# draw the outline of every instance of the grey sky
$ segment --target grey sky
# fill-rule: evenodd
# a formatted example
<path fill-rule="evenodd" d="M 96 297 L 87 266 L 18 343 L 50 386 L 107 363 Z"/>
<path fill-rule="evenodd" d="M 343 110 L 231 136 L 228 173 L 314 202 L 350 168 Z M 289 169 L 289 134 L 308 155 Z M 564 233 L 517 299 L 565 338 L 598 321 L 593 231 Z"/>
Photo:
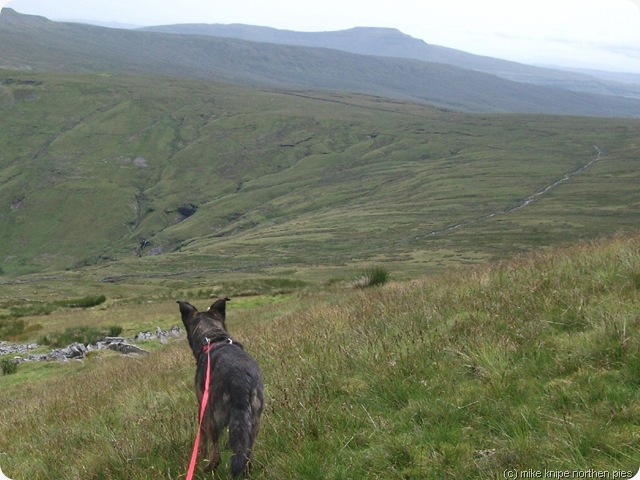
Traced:
<path fill-rule="evenodd" d="M 0 0 L 0 5 L 4 4 L 22 13 L 42 15 L 55 20 L 80 20 L 112 22 L 140 25 L 154 25 L 176 23 L 241 23 L 302 31 L 338 30 L 359 26 L 393 27 L 429 43 L 461 49 L 469 52 L 533 63 L 551 63 L 611 70 L 640 72 L 640 0 L 541 0 L 531 1 L 497 0 L 373 0 L 232 0 L 181 0 L 177 2 L 166 0 L 113 0 L 109 2 L 92 0 Z"/>

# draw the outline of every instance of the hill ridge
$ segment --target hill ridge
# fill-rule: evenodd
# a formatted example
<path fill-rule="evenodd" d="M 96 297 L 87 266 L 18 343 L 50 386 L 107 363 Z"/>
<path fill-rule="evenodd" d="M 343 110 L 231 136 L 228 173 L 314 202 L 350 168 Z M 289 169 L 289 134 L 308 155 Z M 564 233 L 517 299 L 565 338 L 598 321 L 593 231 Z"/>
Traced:
<path fill-rule="evenodd" d="M 632 98 L 640 98 L 640 85 L 631 85 L 603 79 L 590 74 L 557 68 L 528 65 L 523 63 L 474 54 L 451 48 L 428 43 L 424 40 L 415 38 L 394 28 L 378 27 L 355 27 L 343 30 L 319 32 L 302 32 L 242 24 L 176 24 L 144 27 L 139 30 L 179 34 L 202 35 L 241 39 L 250 41 L 333 49 L 371 56 L 380 56 L 413 59 L 431 63 L 440 63 L 490 74 L 508 80 L 578 92 L 600 94 L 617 95 Z"/>
<path fill-rule="evenodd" d="M 167 34 L 144 31 L 119 30 L 85 25 L 51 22 L 29 28 L 29 17 L 4 8 L 0 18 L 0 40 L 4 46 L 0 54 L 0 65 L 9 68 L 55 71 L 109 72 L 209 79 L 264 88 L 281 88 L 303 90 L 348 91 L 424 103 L 452 109 L 481 112 L 519 112 L 582 115 L 640 117 L 640 101 L 608 95 L 587 94 L 509 81 L 489 74 L 438 63 L 428 63 L 420 60 L 364 55 L 327 49 L 251 42 L 226 38 Z M 20 17 L 21 27 L 17 29 L 11 18 Z"/>

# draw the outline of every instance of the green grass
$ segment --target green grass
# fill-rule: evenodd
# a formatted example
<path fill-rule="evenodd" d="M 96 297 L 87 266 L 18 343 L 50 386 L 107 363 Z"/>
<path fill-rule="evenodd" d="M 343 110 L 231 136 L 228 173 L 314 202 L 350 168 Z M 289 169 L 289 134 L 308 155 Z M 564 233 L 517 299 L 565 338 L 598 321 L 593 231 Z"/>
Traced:
<path fill-rule="evenodd" d="M 390 282 L 378 289 L 311 290 L 292 295 L 287 302 L 230 303 L 226 318 L 230 329 L 260 363 L 265 378 L 267 401 L 252 478 L 384 479 L 425 478 L 501 478 L 505 469 L 637 471 L 640 454 L 640 402 L 637 395 L 640 366 L 639 312 L 640 302 L 640 238 L 635 235 L 521 256 L 516 259 L 405 282 Z M 13 375 L 0 377 L 3 398 L 11 399 L 0 403 L 0 453 L 3 471 L 12 478 L 100 479 L 183 478 L 196 429 L 196 405 L 192 389 L 193 361 L 184 338 L 140 358 L 127 358 L 111 355 L 68 365 L 50 365 L 48 375 L 33 379 L 40 366 L 24 365 Z M 122 304 L 108 309 L 112 321 L 149 316 L 180 323 L 173 301 L 156 304 Z M 226 451 L 220 473 L 226 475 L 229 455 Z"/>
<path fill-rule="evenodd" d="M 99 306 L 107 300 L 103 294 L 73 299 L 59 299 L 44 303 L 40 297 L 32 302 L 25 299 L 16 299 L 10 300 L 4 305 L 0 305 L 0 309 L 4 307 L 5 313 L 0 314 L 0 338 L 5 340 L 9 339 L 16 340 L 27 338 L 35 332 L 43 328 L 42 324 L 34 319 L 35 317 L 46 316 L 50 316 L 58 310 L 65 308 L 71 308 L 84 309 Z M 45 340 L 58 346 L 65 346 L 58 344 L 65 341 L 65 337 L 63 334 L 59 342 L 56 340 Z M 24 321 L 25 317 L 31 318 L 29 322 Z M 91 335 L 91 339 L 94 339 L 95 335 Z"/>
<path fill-rule="evenodd" d="M 61 332 L 57 332 L 51 333 L 40 338 L 38 344 L 45 345 L 58 348 L 67 346 L 73 343 L 81 343 L 85 345 L 94 344 L 102 340 L 107 336 L 118 336 L 122 331 L 122 327 L 116 326 L 112 326 L 105 330 L 101 330 L 94 327 L 83 326 L 79 327 L 70 327 Z"/>
<path fill-rule="evenodd" d="M 29 98 L 1 108 L 8 114 L 0 116 L 0 202 L 11 207 L 0 212 L 0 264 L 3 282 L 27 273 L 83 276 L 82 282 L 159 283 L 156 279 L 190 282 L 211 274 L 276 276 L 278 270 L 315 272 L 295 279 L 314 282 L 319 269 L 357 272 L 370 263 L 401 271 L 408 277 L 508 256 L 535 248 L 637 228 L 639 221 L 637 121 L 517 115 L 473 115 L 448 112 L 422 106 L 348 94 L 292 95 L 197 81 L 139 77 L 3 72 L 13 82 L 3 88 L 30 90 Z M 529 196 L 596 158 L 595 144 L 602 152 L 599 162 L 553 189 L 527 207 L 506 213 Z M 184 216 L 184 205 L 198 206 L 193 215 Z"/>
<path fill-rule="evenodd" d="M 62 300 L 55 301 L 54 304 L 58 306 L 74 308 L 89 308 L 100 305 L 106 301 L 106 297 L 103 295 L 98 295 L 94 296 L 89 296 L 81 298 L 76 299 Z"/>

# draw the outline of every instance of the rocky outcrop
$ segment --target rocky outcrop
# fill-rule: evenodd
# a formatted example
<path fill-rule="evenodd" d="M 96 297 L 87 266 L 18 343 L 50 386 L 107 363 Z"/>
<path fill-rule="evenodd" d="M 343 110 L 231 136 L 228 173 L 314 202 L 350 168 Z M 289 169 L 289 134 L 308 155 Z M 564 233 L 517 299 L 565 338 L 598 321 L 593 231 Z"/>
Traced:
<path fill-rule="evenodd" d="M 123 337 L 107 337 L 93 345 L 85 345 L 81 343 L 73 343 L 64 348 L 54 349 L 46 353 L 29 353 L 42 347 L 36 343 L 28 344 L 16 344 L 5 342 L 0 342 L 0 355 L 15 355 L 14 359 L 18 363 L 30 361 L 59 361 L 80 360 L 86 357 L 88 352 L 108 349 L 127 355 L 134 355 L 143 354 L 149 352 L 130 342 L 157 339 L 163 344 L 167 343 L 168 338 L 176 338 L 184 335 L 184 331 L 181 327 L 175 326 L 165 331 L 157 327 L 155 333 L 147 331 L 138 333 L 133 339 L 127 339 Z"/>
<path fill-rule="evenodd" d="M 104 349 L 108 349 L 119 352 L 126 355 L 133 354 L 139 354 L 148 353 L 147 351 L 135 345 L 128 343 L 125 339 L 118 337 L 108 337 L 102 342 L 98 342 L 95 349 L 98 350 Z"/>
<path fill-rule="evenodd" d="M 84 344 L 80 343 L 72 343 L 66 347 L 58 349 L 54 349 L 47 353 L 39 354 L 32 354 L 25 357 L 14 357 L 18 364 L 19 363 L 30 361 L 67 361 L 73 359 L 81 359 L 85 357 L 88 350 Z"/>
<path fill-rule="evenodd" d="M 39 345 L 35 343 L 31 344 L 12 344 L 5 341 L 1 341 L 0 344 L 0 355 L 16 354 L 20 354 L 22 355 L 26 354 L 31 350 L 33 350 L 39 347 Z"/>
<path fill-rule="evenodd" d="M 156 333 L 148 331 L 138 333 L 134 338 L 135 341 L 140 341 L 152 339 L 156 338 L 159 339 L 161 344 L 166 344 L 169 337 L 170 338 L 175 338 L 183 336 L 185 332 L 180 326 L 175 326 L 170 329 L 165 331 L 156 326 Z"/>

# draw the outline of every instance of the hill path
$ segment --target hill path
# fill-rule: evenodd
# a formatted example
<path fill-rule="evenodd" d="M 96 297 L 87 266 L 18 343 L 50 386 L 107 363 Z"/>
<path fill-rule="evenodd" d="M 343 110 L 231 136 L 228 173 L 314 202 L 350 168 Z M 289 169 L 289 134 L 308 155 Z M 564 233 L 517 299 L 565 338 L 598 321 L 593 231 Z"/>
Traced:
<path fill-rule="evenodd" d="M 567 173 L 554 182 L 543 186 L 531 195 L 514 206 L 506 209 L 496 211 L 440 229 L 431 232 L 415 238 L 436 236 L 446 234 L 477 223 L 502 215 L 506 215 L 514 212 L 529 206 L 555 188 L 567 182 L 575 176 L 582 173 L 588 169 L 601 159 L 602 152 L 597 145 L 592 145 L 596 152 L 596 157 L 575 170 Z"/>

